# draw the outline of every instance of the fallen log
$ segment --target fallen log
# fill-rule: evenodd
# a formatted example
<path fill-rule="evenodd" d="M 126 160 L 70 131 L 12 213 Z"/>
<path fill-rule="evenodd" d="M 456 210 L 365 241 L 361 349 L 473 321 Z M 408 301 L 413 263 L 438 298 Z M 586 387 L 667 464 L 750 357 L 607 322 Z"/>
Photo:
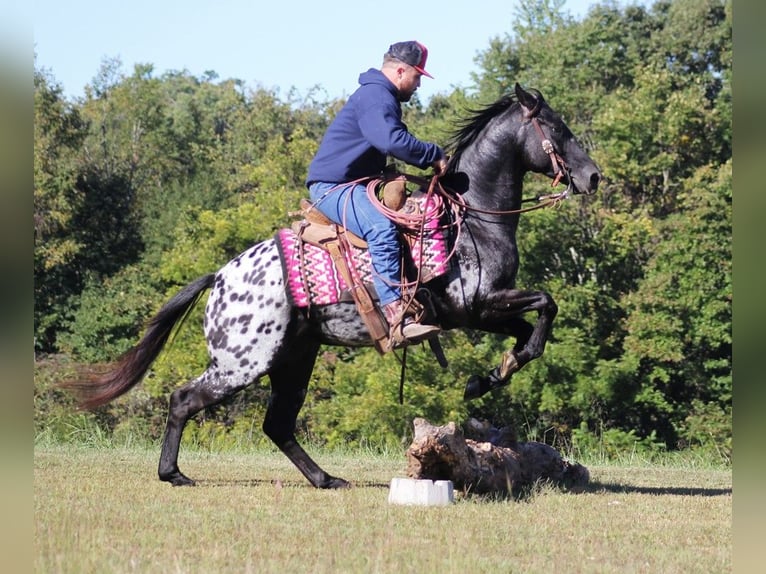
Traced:
<path fill-rule="evenodd" d="M 451 480 L 457 490 L 479 494 L 498 493 L 516 493 L 539 481 L 547 481 L 577 491 L 589 482 L 589 470 L 580 464 L 567 461 L 554 448 L 539 442 L 518 442 L 514 433 L 508 428 L 496 429 L 473 418 L 466 426 L 465 433 L 453 422 L 437 427 L 421 417 L 413 420 L 414 438 L 406 453 L 408 461 L 407 475 L 416 479 Z"/>

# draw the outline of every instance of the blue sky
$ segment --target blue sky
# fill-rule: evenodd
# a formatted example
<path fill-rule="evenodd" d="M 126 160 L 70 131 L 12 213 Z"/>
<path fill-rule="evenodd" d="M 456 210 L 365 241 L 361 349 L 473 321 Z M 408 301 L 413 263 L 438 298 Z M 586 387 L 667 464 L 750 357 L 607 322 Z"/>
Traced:
<path fill-rule="evenodd" d="M 448 92 L 455 86 L 470 87 L 475 55 L 488 47 L 490 39 L 510 32 L 518 0 L 475 0 L 471 1 L 391 3 L 365 0 L 131 0 L 123 3 L 104 0 L 36 0 L 31 16 L 37 67 L 47 69 L 70 98 L 83 96 L 83 87 L 94 79 L 104 58 L 120 58 L 123 72 L 129 75 L 136 63 L 153 63 L 156 76 L 170 70 L 187 70 L 196 77 L 211 69 L 222 79 L 239 78 L 249 86 L 276 89 L 285 97 L 293 86 L 302 94 L 318 84 L 330 98 L 348 95 L 356 88 L 358 74 L 370 67 L 378 67 L 389 44 L 396 41 L 417 39 L 429 48 L 428 70 L 436 79 L 424 78 L 418 95 L 426 103 L 433 93 Z M 564 10 L 580 18 L 596 0 L 566 0 Z"/>

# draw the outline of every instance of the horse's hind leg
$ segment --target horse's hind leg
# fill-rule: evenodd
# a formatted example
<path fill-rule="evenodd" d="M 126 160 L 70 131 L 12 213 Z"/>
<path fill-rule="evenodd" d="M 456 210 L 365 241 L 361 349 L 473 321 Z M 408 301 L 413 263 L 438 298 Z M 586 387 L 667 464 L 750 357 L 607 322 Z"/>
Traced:
<path fill-rule="evenodd" d="M 263 425 L 264 432 L 293 463 L 310 482 L 316 488 L 344 488 L 349 486 L 348 481 L 328 475 L 302 448 L 295 437 L 295 428 L 298 414 L 304 402 L 309 382 L 320 343 L 312 341 L 299 341 L 293 348 L 301 350 L 296 353 L 291 353 L 289 360 L 271 368 L 269 372 L 272 390 Z"/>
<path fill-rule="evenodd" d="M 200 376 L 174 391 L 171 395 L 169 403 L 169 411 L 163 440 L 158 472 L 160 480 L 169 482 L 174 486 L 195 485 L 194 481 L 180 472 L 178 465 L 178 457 L 181 438 L 185 425 L 191 417 L 205 408 L 215 405 L 227 397 L 234 394 L 246 386 L 250 381 L 238 386 L 224 385 L 222 379 L 215 369 L 211 367 Z"/>

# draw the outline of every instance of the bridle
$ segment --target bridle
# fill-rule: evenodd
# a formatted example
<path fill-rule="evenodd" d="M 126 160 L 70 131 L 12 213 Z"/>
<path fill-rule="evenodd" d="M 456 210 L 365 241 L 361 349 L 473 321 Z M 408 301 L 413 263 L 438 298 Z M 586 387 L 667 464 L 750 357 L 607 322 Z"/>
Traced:
<path fill-rule="evenodd" d="M 549 156 L 553 169 L 554 177 L 551 183 L 551 187 L 557 186 L 565 174 L 567 175 L 567 187 L 563 192 L 538 196 L 533 198 L 521 199 L 522 203 L 533 201 L 538 202 L 530 207 L 511 210 L 491 210 L 483 209 L 467 204 L 459 194 L 451 192 L 443 187 L 440 182 L 436 182 L 438 177 L 434 176 L 429 186 L 429 194 L 435 185 L 435 192 L 445 197 L 450 203 L 458 205 L 460 210 L 493 215 L 509 215 L 525 213 L 546 207 L 558 205 L 574 191 L 574 187 L 569 167 L 564 159 L 556 150 L 552 142 L 546 136 L 537 118 L 542 106 L 542 100 L 538 99 L 534 107 L 524 112 L 524 119 L 529 120 L 540 137 L 542 149 Z"/>
<path fill-rule="evenodd" d="M 405 173 L 399 173 L 392 179 L 402 179 L 419 184 L 423 188 L 427 188 L 427 196 L 441 196 L 454 214 L 453 221 L 460 222 L 463 213 L 470 212 L 493 215 L 511 215 L 529 212 L 546 207 L 558 205 L 570 196 L 574 189 L 570 170 L 565 160 L 556 150 L 552 142 L 546 136 L 537 118 L 542 106 L 542 100 L 538 99 L 534 107 L 524 112 L 524 119 L 530 121 L 540 137 L 542 149 L 549 157 L 552 165 L 554 177 L 551 183 L 551 187 L 558 185 L 565 174 L 567 175 L 567 188 L 562 192 L 537 196 L 533 198 L 522 199 L 521 203 L 536 201 L 535 205 L 529 207 L 510 210 L 492 210 L 479 208 L 466 203 L 462 196 L 442 184 L 439 177 L 434 175 L 430 179 Z M 367 186 L 368 195 L 374 205 L 396 223 L 402 227 L 411 229 L 422 225 L 422 217 L 402 214 L 385 208 L 381 203 L 375 200 L 375 191 L 378 185 L 385 180 L 377 179 L 371 179 Z"/>
<path fill-rule="evenodd" d="M 559 183 L 562 176 L 566 173 L 569 183 L 567 192 L 572 186 L 570 171 L 565 161 L 555 149 L 551 141 L 545 135 L 541 127 L 537 117 L 541 108 L 541 99 L 538 99 L 535 107 L 527 111 L 524 115 L 525 119 L 530 120 L 540 137 L 543 150 L 550 158 L 555 176 L 550 187 L 555 187 Z"/>

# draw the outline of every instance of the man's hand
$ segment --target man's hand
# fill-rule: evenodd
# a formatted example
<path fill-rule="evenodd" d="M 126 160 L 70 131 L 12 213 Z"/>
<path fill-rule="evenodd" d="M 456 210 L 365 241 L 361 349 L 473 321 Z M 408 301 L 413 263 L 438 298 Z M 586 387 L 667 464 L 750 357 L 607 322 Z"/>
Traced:
<path fill-rule="evenodd" d="M 440 177 L 446 173 L 448 163 L 448 159 L 446 156 L 435 161 L 432 165 L 434 169 L 436 176 Z"/>

